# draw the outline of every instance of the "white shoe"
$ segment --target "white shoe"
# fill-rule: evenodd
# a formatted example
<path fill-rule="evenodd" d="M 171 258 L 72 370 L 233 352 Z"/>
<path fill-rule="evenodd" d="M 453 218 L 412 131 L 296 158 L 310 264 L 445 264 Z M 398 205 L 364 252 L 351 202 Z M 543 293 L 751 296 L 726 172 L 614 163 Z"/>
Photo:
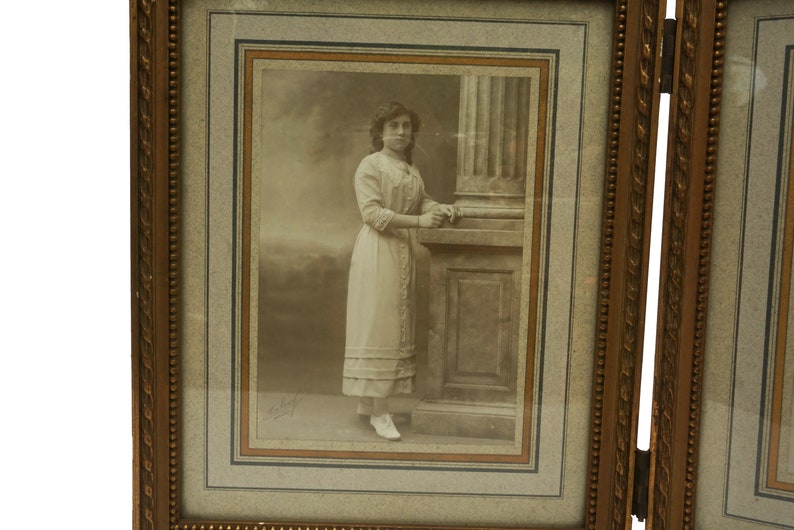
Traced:
<path fill-rule="evenodd" d="M 401 440 L 401 435 L 397 430 L 393 422 L 390 414 L 383 414 L 385 415 L 377 416 L 373 415 L 370 419 L 370 423 L 375 429 L 377 434 L 381 437 L 391 441 L 397 441 Z"/>

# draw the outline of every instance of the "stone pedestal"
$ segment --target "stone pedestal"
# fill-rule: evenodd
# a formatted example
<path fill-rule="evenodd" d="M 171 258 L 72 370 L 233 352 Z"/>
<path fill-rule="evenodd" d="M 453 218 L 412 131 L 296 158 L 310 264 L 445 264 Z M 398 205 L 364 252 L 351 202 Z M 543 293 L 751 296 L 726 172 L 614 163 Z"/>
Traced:
<path fill-rule="evenodd" d="M 464 213 L 464 218 L 454 225 L 432 230 L 419 230 L 418 239 L 431 252 L 430 271 L 428 365 L 427 395 L 412 413 L 412 429 L 423 433 L 513 440 L 515 435 L 516 409 L 516 373 L 520 308 L 525 190 L 529 165 L 530 84 L 528 78 L 462 77 L 455 205 Z"/>
<path fill-rule="evenodd" d="M 513 439 L 515 430 L 516 369 L 518 345 L 523 231 L 516 229 L 519 222 L 477 219 L 464 220 L 454 228 L 419 231 L 419 241 L 431 251 L 427 395 L 412 413 L 412 426 L 416 432 L 460 436 Z"/>

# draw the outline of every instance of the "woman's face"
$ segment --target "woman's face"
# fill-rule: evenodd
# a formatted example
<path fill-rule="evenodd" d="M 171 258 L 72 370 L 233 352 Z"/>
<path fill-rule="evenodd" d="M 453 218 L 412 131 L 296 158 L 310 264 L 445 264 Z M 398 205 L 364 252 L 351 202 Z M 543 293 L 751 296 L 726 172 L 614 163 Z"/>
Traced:
<path fill-rule="evenodd" d="M 411 119 L 407 114 L 401 114 L 392 119 L 386 121 L 383 126 L 383 140 L 384 150 L 387 150 L 394 154 L 402 155 L 411 142 L 413 135 Z"/>

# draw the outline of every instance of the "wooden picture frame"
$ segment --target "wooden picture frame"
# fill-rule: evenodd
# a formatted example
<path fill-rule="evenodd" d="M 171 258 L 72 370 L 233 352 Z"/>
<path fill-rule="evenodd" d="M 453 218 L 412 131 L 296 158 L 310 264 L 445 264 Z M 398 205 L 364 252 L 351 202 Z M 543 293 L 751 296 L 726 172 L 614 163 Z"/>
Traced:
<path fill-rule="evenodd" d="M 247 76 L 246 48 L 251 40 L 245 25 L 234 19 L 249 10 L 251 2 L 213 11 L 229 17 L 229 27 L 244 32 L 225 37 L 227 45 L 198 61 L 185 59 L 215 28 L 208 17 L 195 17 L 190 1 L 130 1 L 131 60 L 131 179 L 132 327 L 134 471 L 133 527 L 139 529 L 338 527 L 468 527 L 470 522 L 456 517 L 451 508 L 430 518 L 426 516 L 380 518 L 353 511 L 308 513 L 290 512 L 288 496 L 260 492 L 252 495 L 255 500 L 280 499 L 279 512 L 251 510 L 247 499 L 238 504 L 234 497 L 219 497 L 224 509 L 195 507 L 204 500 L 196 492 L 207 486 L 205 464 L 191 459 L 195 445 L 216 443 L 210 435 L 194 445 L 192 429 L 203 424 L 185 416 L 195 406 L 194 395 L 186 396 L 186 381 L 195 382 L 192 363 L 198 355 L 188 345 L 197 338 L 185 308 L 197 294 L 192 278 L 194 240 L 191 235 L 196 207 L 189 195 L 195 192 L 193 168 L 206 164 L 194 156 L 196 122 L 204 122 L 194 109 L 207 107 L 207 117 L 215 120 L 208 95 L 195 86 L 210 87 L 216 78 L 194 64 L 215 65 L 217 52 L 232 58 L 220 80 L 233 84 L 238 90 L 224 99 L 243 102 L 243 117 L 253 116 L 257 103 L 244 97 L 253 80 Z M 600 147 L 593 160 L 601 160 L 597 173 L 598 205 L 593 260 L 587 285 L 593 290 L 586 342 L 588 403 L 577 404 L 587 411 L 575 428 L 563 422 L 561 430 L 581 442 L 579 481 L 566 481 L 566 489 L 578 491 L 572 512 L 538 516 L 516 510 L 517 505 L 474 499 L 492 511 L 494 519 L 479 519 L 472 524 L 483 527 L 518 526 L 540 530 L 547 527 L 602 529 L 629 527 L 632 509 L 637 416 L 644 321 L 654 153 L 658 109 L 663 2 L 619 0 L 609 5 L 609 30 L 600 35 L 611 45 L 599 72 L 605 89 L 587 96 L 597 99 L 601 127 L 593 142 Z M 542 2 L 487 2 L 497 15 L 481 16 L 482 3 L 459 2 L 476 14 L 455 15 L 428 1 L 414 5 L 422 14 L 397 12 L 403 22 L 421 18 L 442 27 L 448 20 L 465 28 L 468 23 L 498 24 L 539 23 L 532 10 Z M 341 14 L 350 19 L 363 19 L 362 2 L 327 3 L 322 16 Z M 245 138 L 252 130 L 244 118 L 237 123 L 236 107 L 229 107 L 236 119 L 225 121 L 230 137 Z M 269 458 L 329 458 L 327 449 L 311 453 L 267 454 Z M 351 452 L 367 464 L 374 458 L 391 458 L 392 451 Z M 229 273 L 251 278 L 247 260 L 230 262 Z M 397 18 L 388 8 L 366 15 L 382 24 Z M 251 240 L 249 220 L 233 236 L 243 242 Z M 229 331 L 236 338 L 251 315 L 243 315 Z M 411 54 L 390 50 L 389 65 Z M 498 14 L 526 8 L 523 20 Z M 603 9 L 603 3 L 584 0 L 576 5 Z M 321 60 L 302 48 L 300 60 Z M 233 459 L 237 457 L 234 433 L 229 433 Z M 518 55 L 514 47 L 496 42 L 496 46 Z M 407 61 L 433 65 L 426 57 Z M 198 389 L 205 403 L 211 402 L 203 388 Z M 422 494 L 435 503 L 442 495 Z M 447 52 L 433 53 L 441 64 Z M 325 46 L 321 38 L 309 47 Z M 419 454 L 428 463 L 437 458 Z M 215 227 L 215 217 L 203 226 Z M 494 32 L 496 40 L 509 37 Z M 469 58 L 478 56 L 467 48 Z"/>

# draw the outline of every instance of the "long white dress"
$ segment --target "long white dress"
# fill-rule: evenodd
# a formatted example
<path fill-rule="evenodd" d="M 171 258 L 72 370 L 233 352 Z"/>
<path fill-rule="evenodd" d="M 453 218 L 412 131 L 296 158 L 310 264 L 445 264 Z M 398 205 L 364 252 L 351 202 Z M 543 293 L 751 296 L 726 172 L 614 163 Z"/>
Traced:
<path fill-rule="evenodd" d="M 414 392 L 416 370 L 414 332 L 415 297 L 414 231 L 410 229 L 391 229 L 388 225 L 396 213 L 411 215 L 424 213 L 437 204 L 427 196 L 421 176 L 416 167 L 378 152 L 363 158 L 355 174 L 354 183 L 357 200 L 364 224 L 358 235 L 353 251 L 349 276 L 345 358 L 343 374 L 343 394 L 353 396 L 384 397 Z"/>

